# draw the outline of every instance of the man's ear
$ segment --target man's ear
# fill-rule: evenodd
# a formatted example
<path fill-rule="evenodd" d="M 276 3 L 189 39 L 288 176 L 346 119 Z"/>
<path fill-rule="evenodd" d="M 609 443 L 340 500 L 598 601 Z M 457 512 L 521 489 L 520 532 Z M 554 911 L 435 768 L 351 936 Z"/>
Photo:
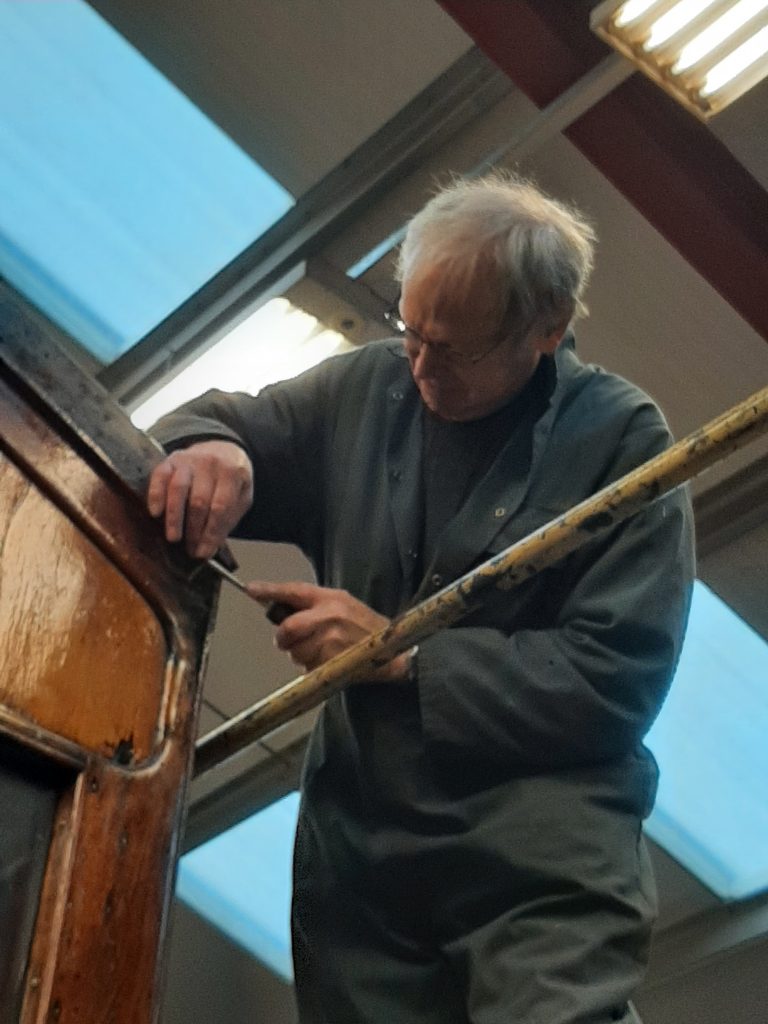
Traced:
<path fill-rule="evenodd" d="M 570 313 L 565 313 L 556 317 L 550 318 L 542 322 L 541 329 L 537 341 L 537 347 L 540 352 L 545 355 L 552 355 L 555 351 L 560 343 L 567 329 L 571 319 Z"/>

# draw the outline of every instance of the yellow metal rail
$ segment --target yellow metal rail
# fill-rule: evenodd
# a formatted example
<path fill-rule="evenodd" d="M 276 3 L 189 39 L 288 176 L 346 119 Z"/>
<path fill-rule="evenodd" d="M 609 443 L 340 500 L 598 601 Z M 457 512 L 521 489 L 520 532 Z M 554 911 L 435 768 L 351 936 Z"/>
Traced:
<path fill-rule="evenodd" d="M 309 673 L 296 678 L 202 738 L 196 748 L 195 775 L 207 771 L 281 725 L 323 702 L 329 695 L 362 678 L 374 668 L 481 605 L 483 596 L 492 589 L 509 590 L 702 472 L 768 429 L 768 386 L 666 450 L 393 620 L 386 628 L 371 635 Z"/>

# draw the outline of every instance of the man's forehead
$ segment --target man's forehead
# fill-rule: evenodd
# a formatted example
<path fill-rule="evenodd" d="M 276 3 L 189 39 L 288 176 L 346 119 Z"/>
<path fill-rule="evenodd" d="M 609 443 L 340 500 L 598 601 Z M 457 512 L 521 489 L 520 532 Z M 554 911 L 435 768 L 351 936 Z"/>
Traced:
<path fill-rule="evenodd" d="M 430 314 L 438 319 L 449 318 L 465 310 L 468 305 L 486 307 L 494 311 L 503 304 L 503 294 L 499 284 L 497 272 L 489 266 L 487 261 L 453 259 L 449 261 L 431 261 L 415 265 L 403 281 L 402 290 L 405 301 L 417 301 L 420 306 L 428 306 Z"/>

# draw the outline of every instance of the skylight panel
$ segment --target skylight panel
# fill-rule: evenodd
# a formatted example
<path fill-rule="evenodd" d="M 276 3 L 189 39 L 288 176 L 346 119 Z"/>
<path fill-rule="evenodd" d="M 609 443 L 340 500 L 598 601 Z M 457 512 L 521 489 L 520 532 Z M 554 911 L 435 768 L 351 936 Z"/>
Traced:
<path fill-rule="evenodd" d="M 288 982 L 293 978 L 290 948 L 290 911 L 292 850 L 299 805 L 299 795 L 295 791 L 187 854 L 180 860 L 177 893 L 180 898 Z"/>
<path fill-rule="evenodd" d="M 670 695 L 647 740 L 662 769 L 657 805 L 647 824 L 648 834 L 718 895 L 727 899 L 746 898 L 768 888 L 768 661 L 768 644 L 702 583 L 697 581 L 686 642 Z"/>
<path fill-rule="evenodd" d="M 0 273 L 103 363 L 109 363 L 138 341 L 288 210 L 294 200 L 83 0 L 39 0 L 0 4 Z"/>
<path fill-rule="evenodd" d="M 394 248 L 402 242 L 406 233 L 407 225 L 403 225 L 396 230 L 367 252 L 358 260 L 346 270 L 347 276 L 354 280 L 359 278 Z"/>

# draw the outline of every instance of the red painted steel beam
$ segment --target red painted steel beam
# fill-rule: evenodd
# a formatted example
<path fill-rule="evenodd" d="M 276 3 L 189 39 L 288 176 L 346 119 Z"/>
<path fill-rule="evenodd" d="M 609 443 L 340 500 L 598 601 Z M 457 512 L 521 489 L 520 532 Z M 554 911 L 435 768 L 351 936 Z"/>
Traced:
<path fill-rule="evenodd" d="M 638 73 L 599 102 L 565 131 L 566 136 L 759 334 L 768 339 L 768 193 L 706 127 Z M 571 4 L 531 0 L 439 0 L 445 9 L 538 107 L 545 107 L 605 57 L 611 51 L 589 30 L 588 19 L 592 3 L 579 0 Z"/>

